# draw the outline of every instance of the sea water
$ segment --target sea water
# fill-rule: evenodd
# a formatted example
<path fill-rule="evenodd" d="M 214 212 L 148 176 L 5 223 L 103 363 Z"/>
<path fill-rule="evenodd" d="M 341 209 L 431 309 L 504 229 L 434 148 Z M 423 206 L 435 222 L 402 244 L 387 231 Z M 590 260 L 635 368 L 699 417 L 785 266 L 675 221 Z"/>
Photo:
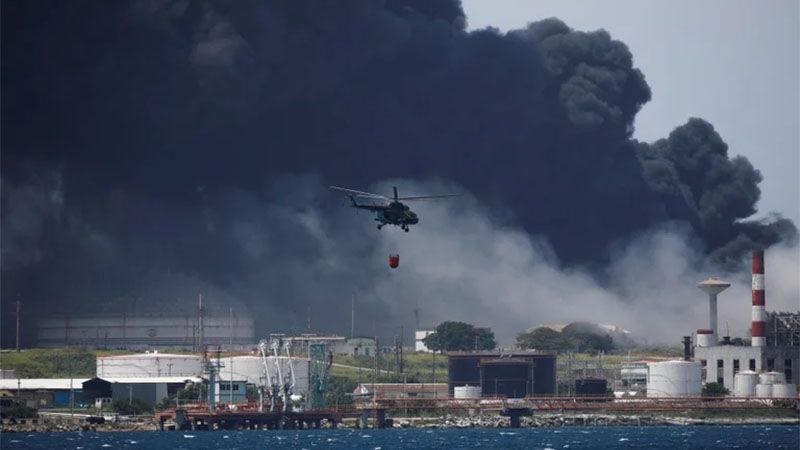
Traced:
<path fill-rule="evenodd" d="M 102 449 L 140 449 L 144 450 L 177 449 L 348 449 L 385 450 L 402 448 L 415 449 L 612 449 L 687 449 L 691 448 L 714 449 L 788 449 L 797 450 L 800 446 L 800 426 L 763 425 L 759 426 L 683 426 L 607 427 L 530 428 L 510 429 L 455 429 L 315 430 L 254 431 L 128 432 L 40 433 L 3 433 L 0 437 L 1 449 L 66 449 L 79 450 Z"/>

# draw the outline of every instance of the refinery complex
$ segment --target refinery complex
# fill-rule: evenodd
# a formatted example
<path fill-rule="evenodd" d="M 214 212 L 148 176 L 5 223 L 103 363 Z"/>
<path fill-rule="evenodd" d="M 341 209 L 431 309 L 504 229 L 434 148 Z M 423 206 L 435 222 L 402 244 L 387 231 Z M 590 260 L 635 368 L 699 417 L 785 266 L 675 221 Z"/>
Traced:
<path fill-rule="evenodd" d="M 796 313 L 767 314 L 764 252 L 752 252 L 752 317 L 750 345 L 720 335 L 717 316 L 718 299 L 731 284 L 712 277 L 696 285 L 709 299 L 708 327 L 683 335 L 683 357 L 671 359 L 627 360 L 616 365 L 605 363 L 603 353 L 591 360 L 576 360 L 575 355 L 533 350 L 508 350 L 444 352 L 448 370 L 428 382 L 408 381 L 402 362 L 404 351 L 430 354 L 433 362 L 437 356 L 426 347 L 424 340 L 433 330 L 416 330 L 414 346 L 404 350 L 402 342 L 382 347 L 374 337 L 272 334 L 256 342 L 254 321 L 243 314 L 209 315 L 199 300 L 196 313 L 181 317 L 145 316 L 44 318 L 39 321 L 38 336 L 41 347 L 80 346 L 88 348 L 125 348 L 130 352 L 97 357 L 95 376 L 79 378 L 23 378 L 3 369 L 0 386 L 5 406 L 21 404 L 38 409 L 103 410 L 118 401 L 160 405 L 156 417 L 162 429 L 293 428 L 332 426 L 350 420 L 361 426 L 391 426 L 390 416 L 411 411 L 487 411 L 510 417 L 512 426 L 519 426 L 520 417 L 555 410 L 627 411 L 726 408 L 760 409 L 797 404 L 800 375 L 800 316 Z M 366 372 L 341 406 L 328 401 L 332 370 L 341 356 L 375 362 L 374 366 L 346 367 Z M 711 404 L 704 395 L 704 387 L 715 384 L 724 388 Z M 378 359 L 396 359 L 391 369 L 379 369 Z M 178 392 L 194 387 L 194 397 L 181 399 Z M 391 372 L 395 382 L 380 382 L 381 375 Z M 725 307 L 745 307 L 744 302 L 731 301 Z"/>

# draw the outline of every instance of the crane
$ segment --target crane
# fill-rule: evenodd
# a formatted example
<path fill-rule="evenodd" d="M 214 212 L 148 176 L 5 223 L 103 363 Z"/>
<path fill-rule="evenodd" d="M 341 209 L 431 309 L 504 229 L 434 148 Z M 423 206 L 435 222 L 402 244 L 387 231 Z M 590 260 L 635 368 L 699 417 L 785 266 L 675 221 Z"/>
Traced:
<path fill-rule="evenodd" d="M 271 376 L 268 361 L 269 343 L 265 340 L 261 340 L 258 345 L 262 358 L 265 376 L 265 385 L 261 387 L 260 392 L 266 391 L 269 399 L 270 407 L 270 411 L 274 411 L 276 404 L 277 406 L 279 389 L 278 385 L 273 382 L 273 377 Z M 261 394 L 262 398 L 260 409 L 263 410 L 263 394 Z"/>

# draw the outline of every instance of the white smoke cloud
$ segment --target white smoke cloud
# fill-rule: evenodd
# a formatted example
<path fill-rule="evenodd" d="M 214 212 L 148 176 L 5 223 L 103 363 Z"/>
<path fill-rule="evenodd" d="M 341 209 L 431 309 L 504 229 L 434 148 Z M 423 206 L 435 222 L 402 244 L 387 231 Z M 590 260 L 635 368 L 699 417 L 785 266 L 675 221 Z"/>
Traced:
<path fill-rule="evenodd" d="M 733 284 L 729 290 L 720 295 L 719 317 L 720 335 L 748 336 L 750 320 L 750 260 L 742 261 L 741 270 L 730 274 L 705 262 L 701 251 L 685 229 L 677 225 L 652 230 L 617 245 L 614 259 L 604 275 L 560 265 L 543 237 L 532 237 L 522 229 L 496 219 L 492 211 L 459 187 L 439 181 L 395 180 L 369 188 L 387 194 L 393 185 L 400 186 L 402 195 L 448 192 L 460 192 L 460 197 L 433 202 L 413 203 L 412 208 L 420 214 L 420 223 L 407 233 L 393 227 L 376 230 L 370 214 L 343 209 L 334 212 L 309 209 L 296 219 L 319 248 L 321 257 L 304 272 L 312 282 L 326 280 L 334 285 L 306 286 L 309 292 L 324 290 L 333 296 L 332 309 L 348 310 L 347 289 L 356 290 L 363 315 L 379 318 L 359 326 L 362 332 L 395 335 L 400 324 L 410 325 L 416 305 L 422 312 L 422 325 L 431 327 L 444 320 L 458 320 L 492 328 L 503 345 L 511 345 L 516 334 L 537 324 L 560 323 L 582 320 L 618 325 L 651 343 L 678 343 L 681 337 L 708 325 L 708 309 L 706 297 L 695 285 L 709 276 L 720 276 Z M 767 251 L 769 310 L 798 310 L 798 248 L 773 247 Z M 386 260 L 390 253 L 400 254 L 400 268 L 391 270 Z M 355 286 L 340 287 L 336 277 L 362 280 Z M 332 327 L 344 334 L 350 323 Z M 324 198 L 332 193 L 318 192 Z"/>

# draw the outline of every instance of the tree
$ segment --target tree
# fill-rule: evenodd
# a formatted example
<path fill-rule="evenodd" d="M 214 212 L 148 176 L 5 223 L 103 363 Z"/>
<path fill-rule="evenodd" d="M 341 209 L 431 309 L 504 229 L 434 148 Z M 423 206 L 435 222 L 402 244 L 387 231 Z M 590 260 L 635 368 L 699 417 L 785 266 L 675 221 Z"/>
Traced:
<path fill-rule="evenodd" d="M 452 321 L 447 321 L 438 325 L 433 333 L 427 336 L 423 341 L 428 348 L 434 351 L 448 351 L 489 350 L 495 348 L 496 344 L 493 332 L 487 328 L 478 328 L 468 323 Z"/>
<path fill-rule="evenodd" d="M 704 385 L 702 389 L 702 397 L 722 397 L 729 394 L 729 390 L 721 383 L 711 382 Z"/>
<path fill-rule="evenodd" d="M 568 351 L 571 347 L 570 341 L 564 337 L 561 333 L 550 328 L 544 327 L 537 327 L 539 328 L 522 333 L 517 336 L 517 346 L 521 349 L 527 349 L 546 350 L 556 352 Z"/>
<path fill-rule="evenodd" d="M 566 326 L 562 331 L 562 336 L 570 341 L 571 347 L 579 352 L 594 351 L 600 351 L 609 352 L 614 349 L 614 342 L 612 337 L 606 333 L 604 329 L 595 324 L 587 322 L 573 322 Z"/>

